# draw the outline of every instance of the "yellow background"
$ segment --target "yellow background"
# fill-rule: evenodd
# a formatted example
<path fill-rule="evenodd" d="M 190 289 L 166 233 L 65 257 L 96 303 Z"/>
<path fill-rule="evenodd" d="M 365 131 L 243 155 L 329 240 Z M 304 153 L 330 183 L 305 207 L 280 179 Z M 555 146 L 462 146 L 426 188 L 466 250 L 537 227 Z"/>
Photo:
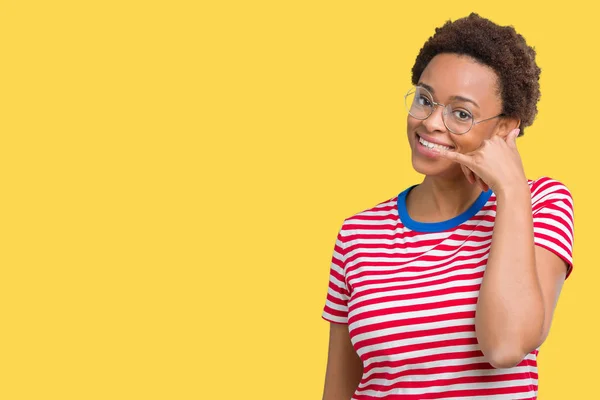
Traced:
<path fill-rule="evenodd" d="M 410 70 L 422 43 L 443 23 L 475 11 L 503 25 L 512 23 L 536 49 L 542 72 L 542 97 L 536 122 L 518 142 L 528 177 L 550 176 L 564 182 L 574 194 L 576 215 L 574 272 L 564 287 L 549 337 L 539 356 L 540 400 L 597 398 L 597 283 L 600 277 L 595 257 L 597 227 L 598 93 L 596 12 L 580 1 L 570 1 L 567 8 L 542 2 L 506 1 L 485 7 L 481 1 L 286 2 L 62 1 L 1 1 L 0 12 L 0 325 L 0 399 L 321 399 L 326 360 L 328 325 L 321 317 L 335 237 L 343 219 L 391 197 L 421 179 L 411 168 L 402 98 L 410 83 Z"/>

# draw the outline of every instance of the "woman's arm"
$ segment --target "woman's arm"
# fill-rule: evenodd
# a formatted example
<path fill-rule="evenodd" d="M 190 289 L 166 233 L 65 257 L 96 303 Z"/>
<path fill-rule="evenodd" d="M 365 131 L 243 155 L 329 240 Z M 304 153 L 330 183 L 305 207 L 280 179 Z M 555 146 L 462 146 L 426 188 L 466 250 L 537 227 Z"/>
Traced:
<path fill-rule="evenodd" d="M 491 364 L 498 368 L 507 368 L 517 365 L 529 353 L 541 345 L 548 335 L 552 318 L 565 277 L 566 265 L 558 256 L 545 249 L 534 244 L 533 221 L 531 203 L 531 193 L 527 182 L 522 185 L 514 185 L 510 190 L 497 192 L 497 209 L 490 253 L 484 277 L 480 289 L 475 321 L 477 338 L 483 353 Z"/>
<path fill-rule="evenodd" d="M 328 356 L 323 397 L 323 400 L 350 400 L 352 397 L 361 379 L 363 370 L 362 362 L 356 353 L 351 342 L 347 324 L 341 324 L 330 322 L 330 334 Z"/>
<path fill-rule="evenodd" d="M 517 365 L 525 356 L 543 343 L 549 332 L 552 317 L 565 278 L 566 268 L 565 262 L 557 255 L 542 247 L 535 246 L 531 192 L 523 171 L 522 163 L 515 142 L 518 132 L 517 128 L 505 137 L 496 136 L 484 141 L 481 147 L 473 152 L 466 154 L 443 150 L 439 151 L 440 155 L 466 166 L 496 193 L 497 205 L 491 247 L 484 276 L 480 288 L 475 320 L 476 336 L 481 349 L 489 363 L 498 368 L 507 368 Z"/>

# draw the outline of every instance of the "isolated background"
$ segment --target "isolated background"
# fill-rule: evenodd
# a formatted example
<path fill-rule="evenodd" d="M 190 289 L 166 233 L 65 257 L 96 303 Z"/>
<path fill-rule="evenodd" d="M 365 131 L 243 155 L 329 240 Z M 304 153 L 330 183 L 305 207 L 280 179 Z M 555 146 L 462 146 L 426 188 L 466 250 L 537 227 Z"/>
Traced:
<path fill-rule="evenodd" d="M 265 1 L 20 1 L 0 1 L 0 399 L 321 399 L 329 326 L 321 317 L 335 237 L 343 219 L 391 197 L 422 178 L 411 169 L 402 96 L 410 85 L 410 70 L 420 47 L 439 25 L 474 11 L 500 24 L 512 24 L 536 48 L 542 72 L 538 119 L 517 142 L 530 179 L 545 175 L 561 180 L 571 189 L 575 202 L 574 272 L 564 287 L 550 334 L 539 355 L 540 400 L 593 398 L 597 381 L 597 284 L 600 274 L 596 264 L 598 127 L 597 16 L 582 0 L 555 7 L 546 2 L 505 1 L 489 7 L 478 1 L 449 2 Z"/>

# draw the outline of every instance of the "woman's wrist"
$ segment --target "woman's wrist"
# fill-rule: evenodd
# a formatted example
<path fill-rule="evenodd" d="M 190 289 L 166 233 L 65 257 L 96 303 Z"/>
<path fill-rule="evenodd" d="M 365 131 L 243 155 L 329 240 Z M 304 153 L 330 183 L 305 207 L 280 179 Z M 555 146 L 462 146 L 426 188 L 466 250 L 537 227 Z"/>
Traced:
<path fill-rule="evenodd" d="M 523 198 L 531 199 L 531 192 L 528 184 L 526 180 L 525 181 L 508 184 L 493 189 L 494 193 L 496 197 L 498 202 L 509 201 L 514 202 L 516 199 Z"/>

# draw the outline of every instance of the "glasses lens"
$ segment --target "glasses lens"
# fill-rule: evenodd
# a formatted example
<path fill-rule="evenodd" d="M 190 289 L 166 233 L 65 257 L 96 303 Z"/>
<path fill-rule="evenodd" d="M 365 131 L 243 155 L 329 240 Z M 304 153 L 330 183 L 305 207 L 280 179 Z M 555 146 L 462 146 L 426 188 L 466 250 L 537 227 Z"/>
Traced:
<path fill-rule="evenodd" d="M 461 105 L 455 104 L 457 105 L 449 104 L 444 111 L 444 120 L 448 129 L 452 132 L 458 134 L 464 134 L 470 130 L 473 124 L 473 117 L 470 111 L 465 107 Z"/>
<path fill-rule="evenodd" d="M 433 100 L 431 94 L 425 89 L 420 87 L 416 87 L 411 89 L 407 94 L 405 98 L 405 104 L 408 111 L 411 116 L 418 119 L 425 119 L 432 113 L 433 105 Z"/>

